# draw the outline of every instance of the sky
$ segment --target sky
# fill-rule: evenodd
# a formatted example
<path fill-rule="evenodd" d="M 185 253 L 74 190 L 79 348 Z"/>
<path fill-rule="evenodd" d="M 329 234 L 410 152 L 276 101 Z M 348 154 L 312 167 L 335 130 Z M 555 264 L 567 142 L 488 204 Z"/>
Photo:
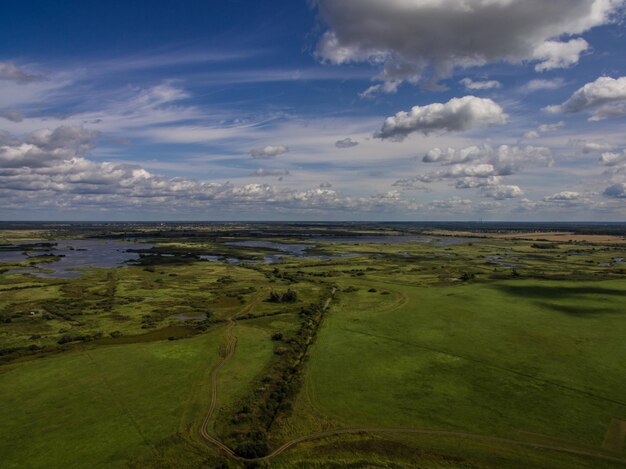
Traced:
<path fill-rule="evenodd" d="M 4 5 L 0 23 L 0 220 L 204 220 L 559 221 L 625 221 L 626 215 L 626 42 L 624 20 L 625 0 L 233 0 L 42 1 L 22 0 Z"/>

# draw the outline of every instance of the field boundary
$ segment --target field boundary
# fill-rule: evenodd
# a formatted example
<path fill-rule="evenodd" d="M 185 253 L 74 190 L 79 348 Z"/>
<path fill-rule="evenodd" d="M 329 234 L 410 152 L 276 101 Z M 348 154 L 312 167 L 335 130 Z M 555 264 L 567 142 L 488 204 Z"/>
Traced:
<path fill-rule="evenodd" d="M 602 446 L 604 449 L 620 453 L 624 452 L 624 447 L 626 440 L 626 421 L 615 418 L 613 418 L 608 429 Z"/>

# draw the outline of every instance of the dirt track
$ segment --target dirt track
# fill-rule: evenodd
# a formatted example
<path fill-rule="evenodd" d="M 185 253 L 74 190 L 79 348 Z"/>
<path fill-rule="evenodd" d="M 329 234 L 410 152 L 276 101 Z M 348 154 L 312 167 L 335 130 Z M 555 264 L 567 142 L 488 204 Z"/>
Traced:
<path fill-rule="evenodd" d="M 213 368 L 210 375 L 211 389 L 211 400 L 200 429 L 201 436 L 207 441 L 223 450 L 232 457 L 236 457 L 235 453 L 227 446 L 209 434 L 208 429 L 208 425 L 217 405 L 218 391 L 218 374 L 222 367 L 234 356 L 236 349 L 238 338 L 234 335 L 233 330 L 236 324 L 236 317 L 246 313 L 250 312 L 258 299 L 228 319 L 229 323 L 227 327 L 226 348 L 222 357 L 219 361 Z"/>
<path fill-rule="evenodd" d="M 219 371 L 235 354 L 237 342 L 237 337 L 232 333 L 236 323 L 235 317 L 248 312 L 254 307 L 254 302 L 230 318 L 227 330 L 227 336 L 226 349 L 224 355 L 211 371 L 211 401 L 199 432 L 206 442 L 218 448 L 231 459 L 243 462 L 256 462 L 267 461 L 280 455 L 299 444 L 336 436 L 352 434 L 408 434 L 431 435 L 452 438 L 470 439 L 488 442 L 501 443 L 530 448 L 551 451 L 602 460 L 619 463 L 626 465 L 626 459 L 611 456 L 590 450 L 586 450 L 556 446 L 464 432 L 459 432 L 429 429 L 391 428 L 375 427 L 335 429 L 299 437 L 286 442 L 264 457 L 250 459 L 239 456 L 229 447 L 208 433 L 208 424 L 216 408 L 218 395 L 217 380 Z M 328 308 L 335 292 L 334 288 L 330 297 L 326 299 L 323 309 Z"/>

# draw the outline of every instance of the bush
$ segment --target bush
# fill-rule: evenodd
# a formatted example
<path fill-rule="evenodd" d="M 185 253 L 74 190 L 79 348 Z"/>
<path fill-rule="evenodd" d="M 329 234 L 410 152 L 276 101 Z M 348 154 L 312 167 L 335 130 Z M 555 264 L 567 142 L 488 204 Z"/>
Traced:
<path fill-rule="evenodd" d="M 283 294 L 281 298 L 282 302 L 290 303 L 298 301 L 297 300 L 297 295 L 296 291 L 290 289 L 285 293 Z"/>
<path fill-rule="evenodd" d="M 268 299 L 269 302 L 276 303 L 292 303 L 297 301 L 297 292 L 291 289 L 281 295 L 277 292 L 272 290 Z"/>
<path fill-rule="evenodd" d="M 460 278 L 460 280 L 466 282 L 474 279 L 476 274 L 468 272 L 463 272 Z"/>
<path fill-rule="evenodd" d="M 269 297 L 268 301 L 274 303 L 279 303 L 281 299 L 281 296 L 276 292 L 272 290 Z"/>
<path fill-rule="evenodd" d="M 268 448 L 266 443 L 261 441 L 248 440 L 241 443 L 237 446 L 235 450 L 236 454 L 242 457 L 251 459 L 265 456 L 268 452 Z"/>

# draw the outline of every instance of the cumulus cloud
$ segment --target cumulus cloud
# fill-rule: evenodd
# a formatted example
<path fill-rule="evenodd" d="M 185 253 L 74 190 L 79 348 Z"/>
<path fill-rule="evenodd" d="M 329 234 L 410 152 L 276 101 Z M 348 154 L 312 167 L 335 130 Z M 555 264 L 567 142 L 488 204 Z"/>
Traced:
<path fill-rule="evenodd" d="M 512 174 L 518 171 L 526 164 L 548 164 L 552 163 L 552 151 L 546 147 L 526 146 L 522 147 L 505 145 L 501 145 L 495 148 L 485 144 L 472 146 L 460 149 L 448 148 L 442 149 L 437 147 L 430 150 L 424 155 L 422 161 L 426 163 L 437 163 L 441 165 L 455 165 L 473 163 L 486 163 L 491 165 L 498 171 L 499 175 L 505 175 Z"/>
<path fill-rule="evenodd" d="M 435 200 L 429 203 L 426 207 L 430 210 L 443 211 L 448 211 L 455 212 L 460 211 L 464 212 L 470 209 L 472 205 L 472 201 L 468 199 L 464 199 L 459 197 L 452 197 L 445 200 Z"/>
<path fill-rule="evenodd" d="M 597 121 L 613 117 L 620 117 L 626 115 L 626 77 L 621 77 L 616 79 L 609 77 L 601 77 L 592 82 L 588 83 L 579 89 L 567 100 L 563 104 L 549 106 L 544 109 L 551 113 L 568 113 L 591 112 L 590 121 Z"/>
<path fill-rule="evenodd" d="M 283 154 L 287 153 L 291 150 L 289 148 L 283 145 L 268 145 L 268 146 L 257 148 L 252 149 L 249 153 L 252 158 L 271 158 Z"/>
<path fill-rule="evenodd" d="M 525 133 L 524 137 L 528 139 L 537 138 L 541 136 L 541 134 L 547 133 L 554 132 L 564 127 L 565 125 L 564 121 L 558 121 L 560 122 L 539 125 L 536 130 L 532 130 Z"/>
<path fill-rule="evenodd" d="M 496 89 L 501 87 L 501 83 L 499 81 L 493 80 L 475 81 L 467 77 L 460 80 L 460 84 L 464 85 L 467 90 L 483 90 Z"/>
<path fill-rule="evenodd" d="M 491 198 L 497 200 L 501 200 L 521 197 L 524 196 L 524 193 L 520 187 L 516 185 L 494 185 L 485 187 L 482 191 L 483 196 Z"/>
<path fill-rule="evenodd" d="M 569 203 L 581 200 L 582 195 L 578 192 L 572 191 L 563 191 L 543 198 L 543 202 L 552 202 Z"/>
<path fill-rule="evenodd" d="M 433 190 L 426 185 L 422 184 L 416 177 L 412 178 L 407 178 L 398 180 L 393 183 L 393 187 L 396 187 L 404 191 L 419 191 L 430 192 Z"/>
<path fill-rule="evenodd" d="M 360 144 L 359 143 L 359 142 L 350 138 L 344 138 L 346 139 L 339 140 L 335 142 L 335 146 L 338 148 L 342 149 L 354 147 Z"/>
<path fill-rule="evenodd" d="M 606 152 L 601 155 L 600 159 L 600 163 L 604 165 L 604 166 L 613 167 L 619 166 L 626 165 L 626 149 L 622 153 Z"/>
<path fill-rule="evenodd" d="M 436 0 L 420 1 L 398 0 L 313 0 L 328 28 L 321 37 L 315 54 L 322 60 L 335 64 L 354 62 L 368 62 L 381 65 L 382 70 L 376 79 L 391 84 L 392 92 L 401 81 L 417 82 L 424 79 L 439 78 L 450 75 L 455 67 L 464 68 L 502 61 L 513 63 L 528 61 L 536 62 L 538 71 L 567 67 L 576 63 L 580 55 L 589 45 L 581 38 L 575 36 L 612 20 L 624 0 L 485 0 Z M 389 91 L 379 87 L 378 91 Z"/>
<path fill-rule="evenodd" d="M 415 106 L 408 112 L 398 112 L 395 116 L 387 117 L 380 131 L 376 133 L 374 137 L 396 141 L 403 141 L 410 133 L 419 132 L 427 135 L 432 132 L 443 131 L 464 131 L 486 126 L 506 123 L 508 117 L 497 103 L 490 99 L 480 98 L 473 96 L 467 96 L 460 98 L 453 98 L 446 103 L 435 103 L 423 106 Z"/>
<path fill-rule="evenodd" d="M 478 189 L 483 197 L 499 200 L 521 197 L 525 194 L 520 187 L 503 183 L 503 178 L 520 172 L 528 165 L 550 165 L 553 159 L 551 150 L 545 147 L 527 146 L 523 147 L 503 145 L 495 148 L 489 145 L 482 145 L 463 148 L 458 150 L 451 148 L 433 148 L 424 155 L 422 162 L 439 165 L 440 169 L 396 181 L 394 185 L 402 188 L 448 180 L 453 182 L 454 187 L 458 189 Z"/>
<path fill-rule="evenodd" d="M 613 150 L 614 146 L 606 142 L 585 142 L 582 147 L 582 150 L 584 154 L 596 153 L 600 152 Z"/>
<path fill-rule="evenodd" d="M 17 168 L 21 167 L 38 168 L 50 167 L 67 160 L 82 156 L 92 147 L 98 136 L 97 132 L 87 130 L 81 127 L 70 127 L 62 126 L 54 130 L 44 129 L 31 133 L 21 142 L 14 138 L 6 144 L 0 145 L 0 168 Z"/>
<path fill-rule="evenodd" d="M 556 123 L 547 124 L 543 124 L 538 127 L 537 130 L 542 133 L 553 132 L 558 130 L 564 127 L 565 125 L 564 121 L 560 121 Z"/>
<path fill-rule="evenodd" d="M 521 199 L 519 208 L 522 210 L 531 211 L 545 210 L 556 211 L 571 209 L 579 209 L 584 208 L 598 210 L 605 208 L 603 204 L 595 200 L 588 194 L 575 191 L 562 191 L 544 197 L 535 201 L 527 199 Z"/>
<path fill-rule="evenodd" d="M 583 38 L 577 38 L 567 42 L 553 41 L 545 41 L 533 50 L 533 58 L 542 61 L 535 66 L 535 70 L 540 72 L 560 68 L 567 68 L 578 63 L 581 54 L 589 49 L 589 44 Z"/>
<path fill-rule="evenodd" d="M 92 161 L 87 157 L 98 137 L 98 133 L 79 127 L 60 127 L 52 130 L 46 129 L 33 132 L 22 139 L 0 130 L 0 207 L 9 208 L 54 206 L 63 208 L 88 207 L 127 210 L 134 208 L 162 210 L 166 207 L 172 210 L 202 210 L 206 208 L 247 209 L 265 209 L 274 207 L 283 209 L 327 211 L 331 210 L 354 211 L 388 210 L 392 209 L 415 210 L 420 206 L 413 201 L 400 198 L 394 191 L 365 197 L 351 197 L 331 189 L 329 184 L 323 183 L 320 187 L 291 189 L 256 183 L 238 186 L 228 182 L 222 183 L 183 177 L 172 178 L 155 174 L 137 165 Z M 254 176 L 284 176 L 289 172 L 259 169 Z"/>
<path fill-rule="evenodd" d="M 0 62 L 0 80 L 10 81 L 15 83 L 22 84 L 30 83 L 32 82 L 41 80 L 43 78 L 41 76 L 34 74 L 28 72 L 22 68 L 18 67 L 15 63 L 11 62 Z"/>
<path fill-rule="evenodd" d="M 606 188 L 604 192 L 603 191 L 604 196 L 611 198 L 620 199 L 626 199 L 626 183 L 617 183 Z"/>

